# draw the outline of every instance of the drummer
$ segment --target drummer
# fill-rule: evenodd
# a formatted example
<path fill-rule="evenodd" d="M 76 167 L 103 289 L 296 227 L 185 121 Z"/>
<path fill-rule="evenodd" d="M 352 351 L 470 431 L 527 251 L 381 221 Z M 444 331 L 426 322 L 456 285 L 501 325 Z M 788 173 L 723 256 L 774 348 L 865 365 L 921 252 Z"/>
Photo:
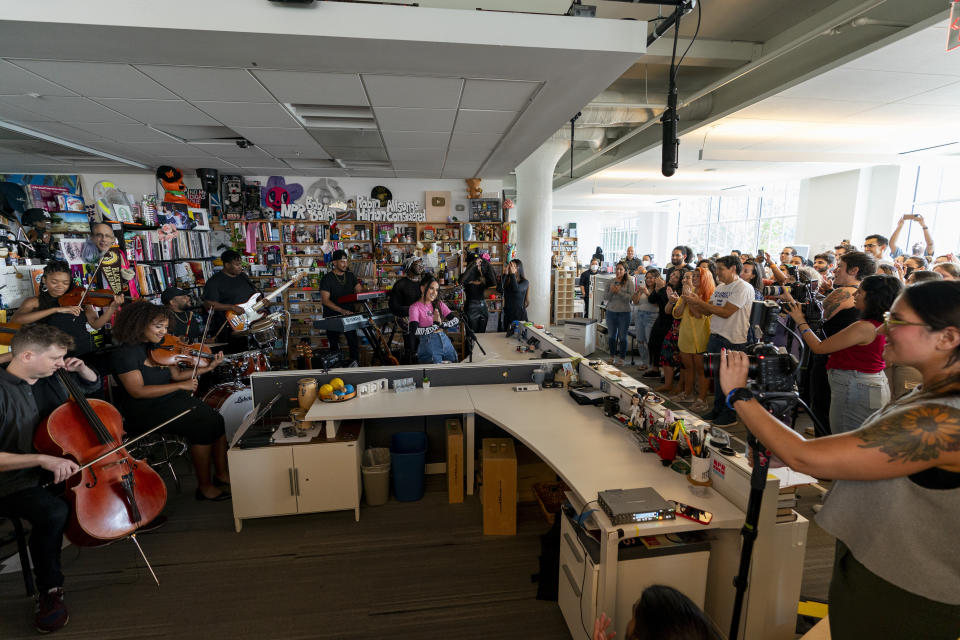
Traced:
<path fill-rule="evenodd" d="M 162 303 L 171 310 L 174 319 L 171 325 L 169 333 L 179 338 L 184 338 L 189 344 L 201 339 L 204 327 L 199 315 L 192 308 L 190 294 L 186 290 L 171 286 L 165 289 L 161 295 Z"/>
<path fill-rule="evenodd" d="M 248 350 L 248 341 L 246 335 L 236 335 L 226 321 L 225 312 L 229 310 L 241 314 L 245 311 L 239 305 L 246 302 L 259 291 L 244 272 L 241 254 L 231 249 L 221 253 L 222 269 L 207 280 L 202 296 L 204 306 L 215 313 L 211 323 L 211 339 L 220 342 L 227 342 L 226 353 L 239 353 Z"/>

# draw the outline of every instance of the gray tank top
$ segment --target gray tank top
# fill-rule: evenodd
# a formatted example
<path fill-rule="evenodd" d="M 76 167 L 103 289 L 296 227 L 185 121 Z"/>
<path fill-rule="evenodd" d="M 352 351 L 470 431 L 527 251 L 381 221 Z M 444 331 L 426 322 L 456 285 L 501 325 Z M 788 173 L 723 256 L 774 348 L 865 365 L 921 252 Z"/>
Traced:
<path fill-rule="evenodd" d="M 879 577 L 907 591 L 935 601 L 960 606 L 960 556 L 955 549 L 960 526 L 960 489 L 926 489 L 907 477 L 874 481 L 857 481 L 845 480 L 835 482 L 816 521 L 824 530 L 844 542 L 857 560 Z M 868 426 L 890 411 L 904 407 L 909 403 L 909 397 L 920 392 L 919 386 L 893 406 L 889 405 L 872 415 L 863 425 Z M 960 408 L 960 396 L 945 396 L 920 400 L 917 404 L 937 404 Z"/>

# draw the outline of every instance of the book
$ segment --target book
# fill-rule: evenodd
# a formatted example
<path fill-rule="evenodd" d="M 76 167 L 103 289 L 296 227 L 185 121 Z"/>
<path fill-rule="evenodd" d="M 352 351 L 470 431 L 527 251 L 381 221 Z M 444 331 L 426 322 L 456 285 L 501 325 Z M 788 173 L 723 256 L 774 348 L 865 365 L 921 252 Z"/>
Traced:
<path fill-rule="evenodd" d="M 798 517 L 797 513 L 791 510 L 786 514 L 776 516 L 776 523 L 786 523 L 796 521 Z"/>

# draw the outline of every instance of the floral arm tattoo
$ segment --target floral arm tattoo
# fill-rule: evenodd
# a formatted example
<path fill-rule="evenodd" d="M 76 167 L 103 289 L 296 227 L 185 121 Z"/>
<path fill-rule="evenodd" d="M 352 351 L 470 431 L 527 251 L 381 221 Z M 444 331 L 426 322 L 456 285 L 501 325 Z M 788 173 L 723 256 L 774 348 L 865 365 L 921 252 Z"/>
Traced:
<path fill-rule="evenodd" d="M 852 298 L 852 294 L 848 288 L 837 288 L 828 295 L 823 304 L 824 314 L 824 319 L 831 319 L 843 304 Z"/>
<path fill-rule="evenodd" d="M 905 463 L 938 459 L 942 453 L 960 451 L 960 410 L 946 405 L 938 404 L 929 404 L 920 406 L 905 407 L 901 410 L 891 412 L 870 426 L 855 433 L 863 443 L 858 446 L 862 448 L 878 448 L 890 457 L 890 462 L 901 462 Z"/>

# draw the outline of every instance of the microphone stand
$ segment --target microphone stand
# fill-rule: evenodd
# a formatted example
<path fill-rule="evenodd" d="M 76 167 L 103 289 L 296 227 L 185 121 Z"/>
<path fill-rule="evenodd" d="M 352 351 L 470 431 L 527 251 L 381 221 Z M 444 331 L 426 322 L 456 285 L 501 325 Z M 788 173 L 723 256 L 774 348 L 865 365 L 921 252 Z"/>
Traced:
<path fill-rule="evenodd" d="M 471 328 L 465 314 L 461 310 L 456 312 L 460 319 L 465 331 L 465 337 L 469 344 L 474 343 L 486 357 L 487 353 L 479 342 L 475 333 Z M 473 352 L 472 347 L 469 349 L 468 361 L 472 363 L 473 361 Z"/>

